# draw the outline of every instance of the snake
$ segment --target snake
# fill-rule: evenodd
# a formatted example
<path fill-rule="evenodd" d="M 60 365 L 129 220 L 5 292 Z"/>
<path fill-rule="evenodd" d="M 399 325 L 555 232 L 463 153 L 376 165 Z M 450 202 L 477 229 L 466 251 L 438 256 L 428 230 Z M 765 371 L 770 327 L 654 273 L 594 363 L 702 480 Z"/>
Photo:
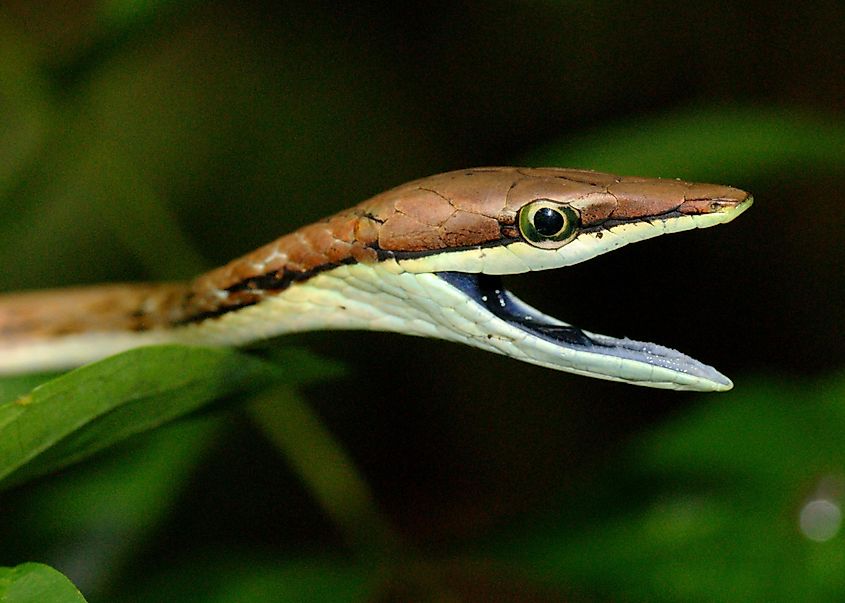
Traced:
<path fill-rule="evenodd" d="M 729 186 L 688 182 L 676 179 L 625 177 L 583 169 L 488 167 L 447 172 L 408 182 L 297 230 L 188 282 L 120 283 L 0 294 L 0 375 L 70 369 L 140 346 L 175 343 L 196 346 L 241 346 L 289 333 L 331 329 L 385 331 L 456 342 L 544 367 L 597 378 L 659 388 L 700 391 L 730 390 L 732 381 L 712 367 L 665 346 L 593 333 L 548 315 L 520 300 L 503 286 L 503 276 L 571 266 L 632 243 L 663 235 L 730 222 L 753 204 L 751 194 Z"/>

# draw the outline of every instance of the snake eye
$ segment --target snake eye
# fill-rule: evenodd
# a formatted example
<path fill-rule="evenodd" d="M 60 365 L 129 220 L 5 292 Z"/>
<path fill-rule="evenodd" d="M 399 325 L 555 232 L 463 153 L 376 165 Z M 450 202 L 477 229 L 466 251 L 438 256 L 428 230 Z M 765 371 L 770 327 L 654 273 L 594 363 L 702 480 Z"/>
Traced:
<path fill-rule="evenodd" d="M 558 248 L 571 241 L 577 231 L 579 219 L 578 213 L 569 206 L 546 199 L 538 199 L 527 204 L 520 209 L 518 219 L 519 229 L 524 238 L 532 245 L 543 248 Z"/>

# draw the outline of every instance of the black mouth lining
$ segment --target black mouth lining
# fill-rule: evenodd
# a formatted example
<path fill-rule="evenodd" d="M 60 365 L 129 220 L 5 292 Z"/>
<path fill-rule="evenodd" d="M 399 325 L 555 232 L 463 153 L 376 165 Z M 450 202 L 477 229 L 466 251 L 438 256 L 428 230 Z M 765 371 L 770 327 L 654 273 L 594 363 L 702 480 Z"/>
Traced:
<path fill-rule="evenodd" d="M 468 296 L 498 318 L 527 333 L 567 348 L 575 348 L 579 351 L 609 356 L 665 369 L 677 374 L 682 373 L 702 378 L 729 387 L 730 381 L 711 367 L 703 364 L 675 350 L 660 345 L 623 338 L 619 339 L 603 335 L 589 334 L 574 326 L 563 324 L 520 301 L 503 287 L 501 277 L 482 274 L 451 272 L 437 272 L 439 277 Z"/>
<path fill-rule="evenodd" d="M 438 276 L 467 295 L 499 318 L 521 329 L 554 342 L 586 348 L 607 347 L 590 337 L 577 327 L 552 323 L 548 322 L 547 318 L 517 300 L 504 288 L 501 277 L 479 273 L 437 272 Z"/>

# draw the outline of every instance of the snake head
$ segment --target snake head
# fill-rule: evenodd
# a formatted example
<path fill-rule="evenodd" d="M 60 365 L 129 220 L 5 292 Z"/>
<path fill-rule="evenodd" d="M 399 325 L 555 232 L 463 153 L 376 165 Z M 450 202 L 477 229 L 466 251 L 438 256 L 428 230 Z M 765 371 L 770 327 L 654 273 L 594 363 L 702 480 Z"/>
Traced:
<path fill-rule="evenodd" d="M 632 243 L 667 234 L 729 222 L 753 204 L 751 195 L 733 187 L 673 180 L 623 177 L 583 170 L 507 168 L 485 168 L 446 173 L 406 184 L 362 204 L 365 212 L 379 222 L 372 241 L 382 264 L 413 275 L 428 296 L 438 301 L 437 307 L 411 298 L 407 303 L 416 305 L 435 328 L 421 334 L 454 340 L 547 367 L 595 377 L 655 387 L 707 391 L 729 390 L 733 383 L 715 369 L 674 350 L 659 345 L 589 333 L 530 307 L 504 288 L 499 276 L 571 266 Z"/>
<path fill-rule="evenodd" d="M 672 232 L 700 228 L 731 221 L 753 203 L 750 195 L 741 189 L 720 185 L 693 183 L 668 179 L 622 177 L 592 171 L 551 168 L 482 168 L 441 174 L 406 184 L 366 201 L 360 208 L 379 223 L 372 236 L 372 243 L 386 256 L 426 260 L 406 263 L 409 269 L 513 274 L 576 264 L 630 243 Z M 477 253 L 498 248 L 509 253 Z"/>

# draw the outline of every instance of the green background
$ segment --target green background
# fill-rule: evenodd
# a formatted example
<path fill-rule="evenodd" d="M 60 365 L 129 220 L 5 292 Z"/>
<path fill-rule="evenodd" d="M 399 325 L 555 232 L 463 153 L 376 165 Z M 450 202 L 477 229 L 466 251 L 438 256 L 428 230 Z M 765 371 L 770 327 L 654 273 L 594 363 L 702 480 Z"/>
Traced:
<path fill-rule="evenodd" d="M 414 177 L 475 165 L 553 165 L 726 183 L 754 192 L 756 206 L 729 226 L 654 240 L 568 269 L 508 279 L 512 289 L 535 306 L 587 329 L 675 346 L 730 375 L 737 387 L 726 395 L 698 395 L 635 388 L 553 372 L 452 344 L 376 333 L 317 333 L 285 338 L 268 347 L 309 349 L 276 361 L 294 376 L 272 387 L 219 388 L 220 402 L 201 413 L 130 439 L 86 462 L 0 492 L 0 567 L 43 562 L 67 575 L 89 601 L 845 601 L 845 535 L 834 526 L 822 543 L 807 536 L 798 519 L 817 502 L 838 510 L 845 496 L 845 210 L 845 9 L 838 1 L 797 3 L 549 2 L 328 3 L 20 0 L 0 3 L 0 292 L 104 281 L 185 279 L 302 225 Z M 26 391 L 36 381 L 0 380 L 3 401 Z"/>

